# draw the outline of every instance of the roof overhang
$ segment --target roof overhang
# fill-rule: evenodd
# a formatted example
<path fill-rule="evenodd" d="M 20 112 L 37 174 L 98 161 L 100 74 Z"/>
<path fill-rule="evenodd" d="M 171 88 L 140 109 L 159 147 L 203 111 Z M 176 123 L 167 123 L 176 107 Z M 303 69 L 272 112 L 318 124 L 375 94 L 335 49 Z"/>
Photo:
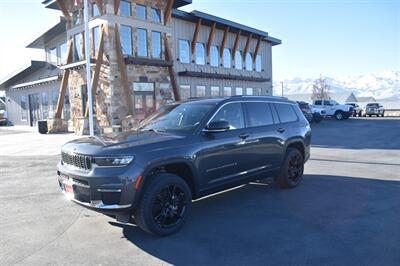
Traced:
<path fill-rule="evenodd" d="M 44 4 L 46 8 L 52 9 L 59 10 L 59 7 L 55 0 L 45 0 L 41 3 Z M 175 0 L 173 7 L 176 8 L 182 7 L 183 6 L 188 5 L 192 3 L 192 0 Z"/>
<path fill-rule="evenodd" d="M 192 22 L 196 22 L 198 19 L 202 19 L 202 24 L 210 26 L 215 22 L 217 28 L 223 30 L 228 26 L 230 28 L 230 32 L 234 32 L 235 33 L 239 30 L 241 30 L 242 34 L 247 34 L 251 33 L 251 34 L 263 37 L 265 41 L 269 42 L 273 45 L 277 45 L 281 44 L 281 40 L 269 36 L 268 32 L 263 31 L 241 24 L 212 15 L 198 11 L 186 12 L 181 10 L 173 9 L 173 16 L 177 18 Z"/>
<path fill-rule="evenodd" d="M 26 77 L 44 67 L 49 64 L 43 61 L 30 61 L 32 62 L 28 65 L 19 70 L 15 73 L 4 79 L 0 84 L 0 90 L 5 90 L 15 84 L 20 80 Z"/>
<path fill-rule="evenodd" d="M 9 88 L 14 90 L 16 89 L 19 89 L 28 88 L 41 85 L 50 83 L 54 83 L 54 82 L 59 80 L 60 78 L 60 76 L 55 76 L 47 78 L 46 78 L 33 81 L 29 82 L 27 82 L 15 85 Z"/>
<path fill-rule="evenodd" d="M 64 33 L 66 33 L 66 20 L 60 17 L 60 21 L 58 23 L 35 39 L 32 43 L 28 44 L 26 48 L 33 48 L 42 49 L 44 48 L 46 43 L 58 36 Z"/>

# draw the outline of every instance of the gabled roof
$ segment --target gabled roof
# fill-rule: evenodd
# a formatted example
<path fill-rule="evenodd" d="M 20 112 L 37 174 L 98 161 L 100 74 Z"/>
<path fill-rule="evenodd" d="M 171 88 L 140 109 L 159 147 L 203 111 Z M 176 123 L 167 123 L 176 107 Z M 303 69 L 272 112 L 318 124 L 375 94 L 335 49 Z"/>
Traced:
<path fill-rule="evenodd" d="M 269 42 L 273 45 L 278 45 L 282 43 L 281 40 L 269 36 L 268 32 L 263 31 L 247 26 L 225 19 L 205 13 L 198 11 L 186 12 L 181 10 L 173 9 L 173 15 L 174 17 L 193 22 L 195 22 L 199 19 L 202 19 L 202 23 L 206 25 L 210 25 L 215 22 L 218 28 L 223 30 L 226 26 L 230 26 L 230 31 L 236 33 L 240 29 L 244 34 L 249 33 L 264 37 L 264 40 Z"/>
<path fill-rule="evenodd" d="M 48 63 L 43 61 L 30 61 L 32 62 L 28 65 L 23 67 L 23 68 L 12 74 L 0 82 L 0 90 L 5 90 L 17 82 L 33 73 L 42 68 L 49 64 Z"/>
<path fill-rule="evenodd" d="M 60 20 L 59 23 L 58 23 L 48 30 L 35 39 L 32 43 L 31 43 L 25 48 L 34 48 L 43 49 L 45 46 L 45 44 L 54 38 L 64 33 L 66 33 L 66 20 L 61 17 L 60 16 Z"/>

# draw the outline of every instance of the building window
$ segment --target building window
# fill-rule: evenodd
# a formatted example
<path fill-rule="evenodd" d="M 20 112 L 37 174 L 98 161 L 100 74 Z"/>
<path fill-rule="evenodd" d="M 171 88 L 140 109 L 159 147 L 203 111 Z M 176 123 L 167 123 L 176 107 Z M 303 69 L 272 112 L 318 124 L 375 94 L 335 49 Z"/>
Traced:
<path fill-rule="evenodd" d="M 126 55 L 131 55 L 133 54 L 132 47 L 132 28 L 129 26 L 121 25 L 120 27 L 121 29 L 120 40 L 123 54 Z"/>
<path fill-rule="evenodd" d="M 98 55 L 97 54 L 97 53 L 99 46 L 100 32 L 100 28 L 99 26 L 92 28 L 93 48 L 94 56 Z"/>
<path fill-rule="evenodd" d="M 220 95 L 220 87 L 216 86 L 211 86 L 211 97 L 219 97 Z"/>
<path fill-rule="evenodd" d="M 26 97 L 25 95 L 21 95 L 20 98 L 21 115 L 21 120 L 23 121 L 27 121 L 27 112 Z"/>
<path fill-rule="evenodd" d="M 226 48 L 225 48 L 223 52 L 223 66 L 226 68 L 231 68 L 231 63 L 232 65 L 231 58 L 231 53 L 230 49 Z"/>
<path fill-rule="evenodd" d="M 184 100 L 189 99 L 191 96 L 191 86 L 189 85 L 181 85 L 180 88 L 181 98 Z"/>
<path fill-rule="evenodd" d="M 256 71 L 258 72 L 262 72 L 262 57 L 261 55 L 257 55 L 256 58 Z"/>
<path fill-rule="evenodd" d="M 153 31 L 152 34 L 152 57 L 155 58 L 160 59 L 162 55 L 162 51 L 161 46 L 162 48 L 161 35 L 161 34 L 162 33 Z"/>
<path fill-rule="evenodd" d="M 75 25 L 79 25 L 81 22 L 80 15 L 80 11 L 78 10 L 76 10 L 72 12 L 72 24 Z"/>
<path fill-rule="evenodd" d="M 185 63 L 190 63 L 190 46 L 189 41 L 185 40 L 179 40 L 179 58 L 180 62 Z"/>
<path fill-rule="evenodd" d="M 83 56 L 81 46 L 81 41 L 82 37 L 81 33 L 79 33 L 74 35 L 74 62 L 83 60 Z"/>
<path fill-rule="evenodd" d="M 55 48 L 50 49 L 49 53 L 50 59 L 50 63 L 54 65 L 57 65 L 58 63 L 57 48 L 58 47 L 53 47 Z"/>
<path fill-rule="evenodd" d="M 218 47 L 213 45 L 212 45 L 210 49 L 210 65 L 215 67 L 219 67 L 219 54 Z"/>
<path fill-rule="evenodd" d="M 205 65 L 205 51 L 204 44 L 200 43 L 196 43 L 195 58 L 195 63 L 199 65 Z"/>
<path fill-rule="evenodd" d="M 224 96 L 227 97 L 232 96 L 232 88 L 230 87 L 224 87 Z"/>
<path fill-rule="evenodd" d="M 206 87 L 204 86 L 197 86 L 196 89 L 196 97 L 205 97 L 206 95 Z"/>
<path fill-rule="evenodd" d="M 60 64 L 63 65 L 67 63 L 67 43 L 64 43 L 60 45 Z"/>
<path fill-rule="evenodd" d="M 147 15 L 146 6 L 140 5 L 137 4 L 136 7 L 136 14 L 137 18 L 144 20 L 146 20 Z"/>
<path fill-rule="evenodd" d="M 131 2 L 122 0 L 121 2 L 120 0 L 120 5 L 119 12 L 121 16 L 131 16 L 132 12 Z"/>
<path fill-rule="evenodd" d="M 236 95 L 243 95 L 243 88 L 239 87 L 237 88 L 236 89 Z"/>
<path fill-rule="evenodd" d="M 42 119 L 47 119 L 49 116 L 49 108 L 48 93 L 46 92 L 42 92 L 42 105 L 41 103 L 42 111 Z"/>
<path fill-rule="evenodd" d="M 252 57 L 251 53 L 247 53 L 246 56 L 246 70 L 251 71 L 253 71 L 253 64 Z"/>
<path fill-rule="evenodd" d="M 254 95 L 254 91 L 253 88 L 247 88 L 246 91 L 246 95 Z"/>
<path fill-rule="evenodd" d="M 159 9 L 153 8 L 151 10 L 151 18 L 152 22 L 157 23 L 161 23 L 161 11 Z"/>
<path fill-rule="evenodd" d="M 147 30 L 143 29 L 137 29 L 137 56 L 143 57 L 147 57 L 148 56 L 147 45 Z"/>
<path fill-rule="evenodd" d="M 235 68 L 239 70 L 242 70 L 243 68 L 243 60 L 241 51 L 236 51 L 235 56 Z"/>
<path fill-rule="evenodd" d="M 95 17 L 100 16 L 100 12 L 98 7 L 96 3 L 92 3 L 92 17 Z"/>

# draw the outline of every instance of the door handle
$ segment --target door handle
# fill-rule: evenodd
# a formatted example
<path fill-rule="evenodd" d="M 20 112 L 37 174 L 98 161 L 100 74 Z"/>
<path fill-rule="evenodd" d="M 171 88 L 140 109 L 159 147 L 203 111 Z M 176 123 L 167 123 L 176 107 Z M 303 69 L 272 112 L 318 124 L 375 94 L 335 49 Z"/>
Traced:
<path fill-rule="evenodd" d="M 250 135 L 248 134 L 242 133 L 244 134 L 242 134 L 238 137 L 244 140 L 248 138 L 249 138 Z"/>
<path fill-rule="evenodd" d="M 284 128 L 280 128 L 276 130 L 280 133 L 283 133 L 287 130 Z"/>

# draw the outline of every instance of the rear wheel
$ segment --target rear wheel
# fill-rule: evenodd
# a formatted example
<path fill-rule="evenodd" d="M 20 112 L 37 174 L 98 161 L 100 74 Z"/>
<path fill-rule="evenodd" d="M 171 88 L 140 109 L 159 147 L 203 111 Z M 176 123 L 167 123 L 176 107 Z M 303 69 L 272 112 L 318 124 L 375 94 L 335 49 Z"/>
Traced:
<path fill-rule="evenodd" d="M 298 186 L 302 180 L 304 171 L 304 159 L 302 153 L 298 149 L 294 148 L 288 148 L 281 170 L 279 175 L 276 180 L 278 185 L 282 188 L 294 188 Z"/>
<path fill-rule="evenodd" d="M 344 113 L 345 112 L 339 111 L 338 110 L 335 114 L 335 119 L 338 120 L 342 120 L 346 119 L 346 117 Z"/>
<path fill-rule="evenodd" d="M 145 188 L 144 193 L 137 209 L 135 210 L 134 215 L 137 225 L 143 230 L 149 233 L 161 236 L 166 236 L 175 233 L 181 229 L 186 220 L 191 208 L 192 194 L 190 189 L 186 182 L 178 176 L 166 173 L 161 173 L 149 178 L 151 178 Z"/>

